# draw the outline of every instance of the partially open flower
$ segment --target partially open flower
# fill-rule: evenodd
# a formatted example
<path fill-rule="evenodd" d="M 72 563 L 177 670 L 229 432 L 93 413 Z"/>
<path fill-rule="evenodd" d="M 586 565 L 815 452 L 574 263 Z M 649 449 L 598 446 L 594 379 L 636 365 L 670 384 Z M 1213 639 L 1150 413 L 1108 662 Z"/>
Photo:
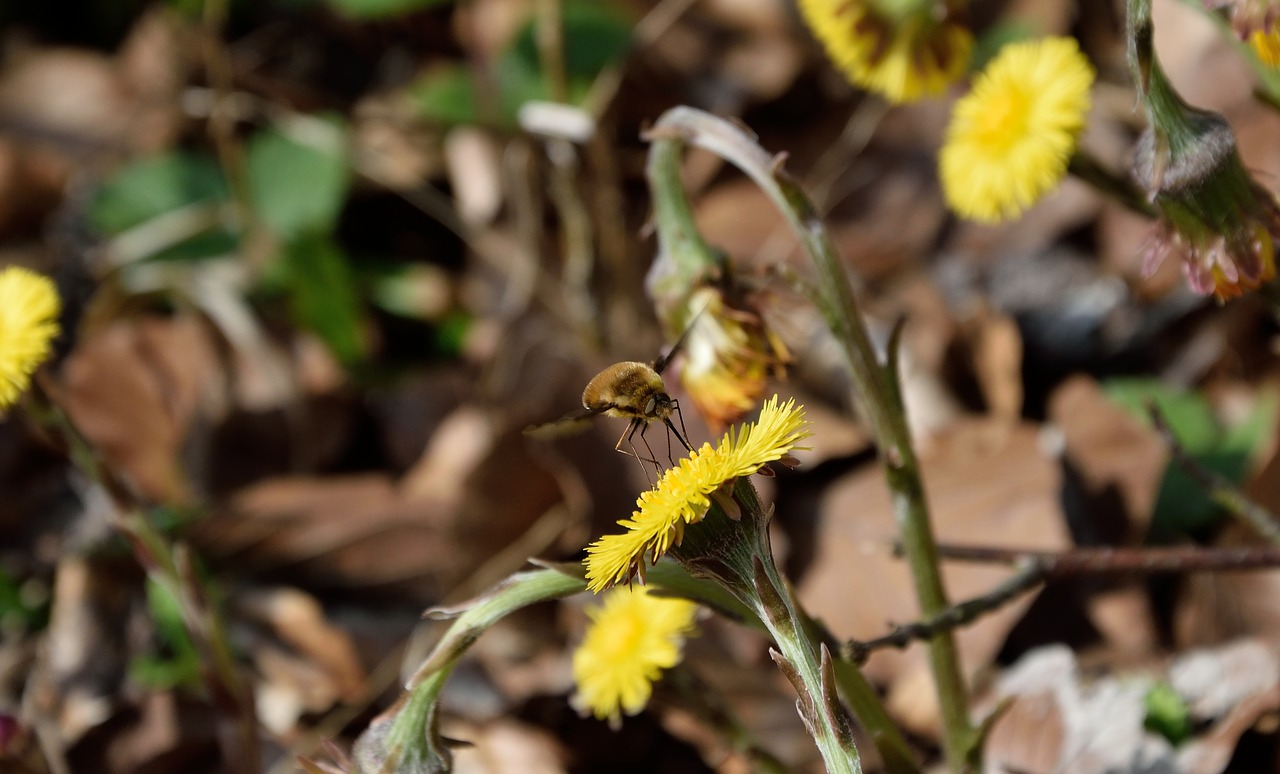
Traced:
<path fill-rule="evenodd" d="M 573 655 L 573 670 L 578 689 L 574 701 L 600 719 L 609 720 L 611 725 L 618 725 L 622 714 L 635 715 L 644 709 L 652 693 L 652 685 L 664 671 L 679 663 L 685 638 L 693 628 L 697 605 L 687 600 L 652 595 L 647 588 L 620 587 L 610 591 L 601 605 L 588 611 L 591 624 L 582 643 Z"/>
<path fill-rule="evenodd" d="M 14 404 L 29 387 L 32 374 L 52 354 L 52 341 L 60 333 L 57 320 L 60 310 L 60 300 L 53 282 L 43 275 L 18 267 L 9 267 L 0 272 L 0 412 Z"/>
<path fill-rule="evenodd" d="M 879 94 L 896 103 L 908 102 L 940 93 L 965 73 L 974 40 L 966 22 L 963 4 L 952 0 L 798 0 L 803 17 L 830 56 L 852 83 Z"/>
<path fill-rule="evenodd" d="M 718 288 L 704 287 L 692 292 L 686 306 L 694 316 L 685 343 L 685 358 L 681 373 L 681 381 L 709 425 L 716 431 L 739 419 L 755 406 L 764 392 L 768 376 L 787 360 L 785 348 L 775 337 L 769 335 L 759 315 L 748 309 L 731 307 Z"/>

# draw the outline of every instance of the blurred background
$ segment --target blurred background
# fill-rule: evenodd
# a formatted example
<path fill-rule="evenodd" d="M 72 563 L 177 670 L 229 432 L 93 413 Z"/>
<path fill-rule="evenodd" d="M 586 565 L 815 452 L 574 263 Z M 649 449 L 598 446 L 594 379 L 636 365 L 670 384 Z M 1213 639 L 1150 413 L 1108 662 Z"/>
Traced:
<path fill-rule="evenodd" d="M 1276 509 L 1276 317 L 1256 294 L 1222 305 L 1187 292 L 1175 260 L 1143 279 L 1140 250 L 1152 224 L 1072 178 L 1015 223 L 976 227 L 946 211 L 935 163 L 953 97 L 893 107 L 846 84 L 785 0 L 88 0 L 36 3 L 5 0 L 0 5 L 0 265 L 24 265 L 55 277 L 66 307 L 47 389 L 157 526 L 188 544 L 254 690 L 265 771 L 295 771 L 297 754 L 329 762 L 389 703 L 444 625 L 419 619 L 424 607 L 465 601 L 537 557 L 566 561 L 631 511 L 647 475 L 613 446 L 626 422 L 602 418 L 583 435 L 546 442 L 521 431 L 576 409 L 589 377 L 616 360 L 653 361 L 666 346 L 644 283 L 654 252 L 642 130 L 680 103 L 739 120 L 779 153 L 824 214 L 880 336 L 904 315 L 905 390 L 940 541 L 1046 550 L 1082 545 L 1239 545 L 1254 541 L 1169 463 L 1166 445 L 1143 420 L 1143 401 L 1156 400 L 1190 453 Z M 201 690 L 201 663 L 169 595 L 148 580 L 110 522 L 114 503 L 28 415 L 15 409 L 0 427 L 0 770 L 208 773 L 227 770 L 214 737 L 219 706 Z M 1008 605 L 960 633 L 963 659 L 980 701 L 1011 694 L 1007 676 L 1040 664 L 1036 721 L 1010 711 L 988 746 L 1024 771 L 1135 770 L 1135 749 L 1188 771 L 1273 770 L 1280 724 L 1280 576 L 1259 572 L 1064 582 Z M 706 153 L 688 154 L 685 182 L 706 240 L 725 253 L 793 361 L 774 389 L 807 405 L 816 433 L 799 467 L 760 484 L 777 507 L 774 542 L 809 608 L 840 637 L 872 638 L 917 615 L 874 449 L 854 413 L 843 362 L 815 312 L 779 277 L 809 271 L 778 212 L 744 177 Z M 750 762 L 664 690 L 618 733 L 572 710 L 569 656 L 586 620 L 577 600 L 528 608 L 488 632 L 445 689 L 443 733 L 475 745 L 457 754 L 465 771 L 745 771 Z M 1125 66 L 1120 3 L 1031 0 L 975 4 L 976 68 L 1007 39 L 1073 34 L 1099 72 L 1083 147 L 1123 175 L 1142 121 Z M 1280 119 L 1252 95 L 1253 74 L 1233 40 L 1193 3 L 1157 2 L 1157 50 L 1187 101 L 1228 116 L 1248 167 L 1272 190 L 1280 167 Z M 708 618 L 688 647 L 687 666 L 741 716 L 761 744 L 797 771 L 821 766 L 761 637 L 730 622 Z M 1144 727 L 1146 689 L 1104 703 L 1095 682 L 1135 670 L 1151 682 L 1195 647 L 1206 647 L 1224 698 L 1205 709 L 1184 689 L 1185 735 Z M 926 761 L 937 755 L 937 708 L 921 652 L 879 652 L 866 668 Z M 986 592 L 1009 573 L 1001 566 L 948 565 L 953 600 Z M 714 437 L 704 420 L 684 411 L 694 445 Z M 1102 753 L 1089 747 L 1099 728 L 1124 728 Z"/>

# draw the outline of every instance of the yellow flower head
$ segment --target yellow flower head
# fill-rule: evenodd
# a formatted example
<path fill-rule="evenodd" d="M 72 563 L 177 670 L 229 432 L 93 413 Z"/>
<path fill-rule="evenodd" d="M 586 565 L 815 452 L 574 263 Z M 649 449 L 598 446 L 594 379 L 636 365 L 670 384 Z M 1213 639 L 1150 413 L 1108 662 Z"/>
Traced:
<path fill-rule="evenodd" d="M 652 685 L 665 669 L 675 666 L 680 660 L 684 640 L 693 627 L 697 605 L 687 600 L 654 596 L 644 588 L 621 587 L 611 591 L 600 606 L 588 612 L 591 622 L 584 640 L 573 655 L 573 671 L 578 690 L 574 703 L 592 710 L 595 717 L 608 720 L 614 725 L 620 722 L 621 714 L 634 715 L 644 709 L 652 693 Z"/>
<path fill-rule="evenodd" d="M 932 0 L 799 0 L 799 7 L 806 22 L 834 61 L 853 84 L 882 95 L 894 103 L 908 102 L 939 93 L 962 76 L 968 64 L 973 42 L 972 34 L 962 21 L 955 3 Z"/>
<path fill-rule="evenodd" d="M 10 267 L 0 271 L 0 412 L 14 404 L 29 386 L 31 377 L 39 365 L 51 355 L 52 342 L 59 332 L 57 320 L 60 310 L 60 300 L 53 282 L 43 275 L 18 267 Z"/>
<path fill-rule="evenodd" d="M 681 381 L 709 425 L 717 431 L 740 418 L 755 406 L 764 391 L 769 373 L 786 360 L 785 348 L 768 334 L 760 317 L 752 311 L 733 308 L 727 304 L 720 290 L 707 287 L 691 294 L 687 309 L 698 310 L 685 344 L 685 360 L 681 372 Z"/>
<path fill-rule="evenodd" d="M 739 477 L 754 473 L 769 462 L 781 459 L 806 437 L 804 411 L 791 400 L 780 406 L 776 396 L 764 404 L 757 423 L 744 425 L 738 433 L 731 429 L 714 449 L 707 443 L 681 460 L 678 466 L 668 469 L 654 488 L 641 494 L 631 518 L 619 521 L 626 532 L 604 536 L 587 547 L 586 561 L 588 589 L 597 592 L 639 576 L 643 583 L 645 562 L 654 563 L 673 545 L 680 545 L 685 525 L 700 522 L 710 507 L 710 495 Z"/>
<path fill-rule="evenodd" d="M 956 103 L 940 155 L 940 176 L 948 204 L 963 217 L 990 222 L 1015 217 L 1058 184 L 1065 174 L 1089 108 L 1094 72 L 1073 38 L 1049 38 L 1006 45 L 977 78 L 970 92 Z"/>

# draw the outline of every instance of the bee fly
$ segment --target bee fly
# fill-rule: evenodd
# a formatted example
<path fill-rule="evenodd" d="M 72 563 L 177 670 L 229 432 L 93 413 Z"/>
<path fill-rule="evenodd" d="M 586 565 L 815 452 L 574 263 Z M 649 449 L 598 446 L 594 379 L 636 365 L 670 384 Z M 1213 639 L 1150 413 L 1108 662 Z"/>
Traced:
<path fill-rule="evenodd" d="M 624 441 L 638 460 L 660 466 L 644 437 L 649 424 L 660 420 L 687 450 L 694 450 L 688 441 L 678 401 L 668 394 L 661 374 L 678 352 L 691 327 L 691 323 L 669 352 L 650 364 L 634 361 L 618 362 L 604 369 L 589 381 L 582 394 L 583 409 L 552 422 L 527 428 L 524 432 L 539 437 L 553 437 L 559 434 L 556 430 L 600 415 L 631 419 L 615 446 L 615 450 L 627 453 L 622 447 Z M 649 458 L 642 457 L 636 452 L 634 441 L 637 431 L 649 454 Z M 680 430 L 672 420 L 673 415 L 679 420 Z M 668 436 L 668 454 L 670 458 L 670 436 Z"/>

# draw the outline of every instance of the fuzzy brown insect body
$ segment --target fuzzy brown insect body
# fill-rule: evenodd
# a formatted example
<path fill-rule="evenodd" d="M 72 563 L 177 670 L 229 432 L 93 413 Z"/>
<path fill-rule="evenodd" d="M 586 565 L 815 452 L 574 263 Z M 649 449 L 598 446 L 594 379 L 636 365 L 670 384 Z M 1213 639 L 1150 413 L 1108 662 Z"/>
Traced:
<path fill-rule="evenodd" d="M 666 359 L 652 365 L 635 361 L 626 361 L 613 364 L 593 377 L 584 390 L 582 396 L 583 408 L 591 415 L 603 415 L 631 419 L 630 423 L 616 444 L 614 449 L 621 450 L 624 442 L 631 446 L 633 456 L 643 460 L 635 450 L 633 439 L 638 430 L 645 447 L 644 434 L 650 422 L 661 421 L 685 448 L 693 449 L 671 419 L 672 414 L 678 415 L 679 403 L 670 397 L 658 369 L 666 365 Z M 657 464 L 650 449 L 649 461 Z"/>
<path fill-rule="evenodd" d="M 665 385 L 659 373 L 649 364 L 633 361 L 624 361 L 610 366 L 599 373 L 588 383 L 582 394 L 582 404 L 590 413 L 648 421 L 667 419 L 675 409 L 677 403 L 665 392 Z"/>
<path fill-rule="evenodd" d="M 642 462 L 651 462 L 660 467 L 649 448 L 650 457 L 645 459 L 636 452 L 633 440 L 637 432 L 648 449 L 644 434 L 649 424 L 656 421 L 664 424 L 687 450 L 694 450 L 688 441 L 678 402 L 668 394 L 661 374 L 679 350 L 689 332 L 687 327 L 671 350 L 651 364 L 635 361 L 618 362 L 601 371 L 589 381 L 582 394 L 583 411 L 570 414 L 556 421 L 526 428 L 525 432 L 536 437 L 550 438 L 559 435 L 558 428 L 581 424 L 589 418 L 602 415 L 630 419 L 629 425 L 614 447 L 620 452 L 624 443 L 630 446 L 632 455 Z M 680 428 L 671 420 L 673 415 L 679 420 Z"/>

